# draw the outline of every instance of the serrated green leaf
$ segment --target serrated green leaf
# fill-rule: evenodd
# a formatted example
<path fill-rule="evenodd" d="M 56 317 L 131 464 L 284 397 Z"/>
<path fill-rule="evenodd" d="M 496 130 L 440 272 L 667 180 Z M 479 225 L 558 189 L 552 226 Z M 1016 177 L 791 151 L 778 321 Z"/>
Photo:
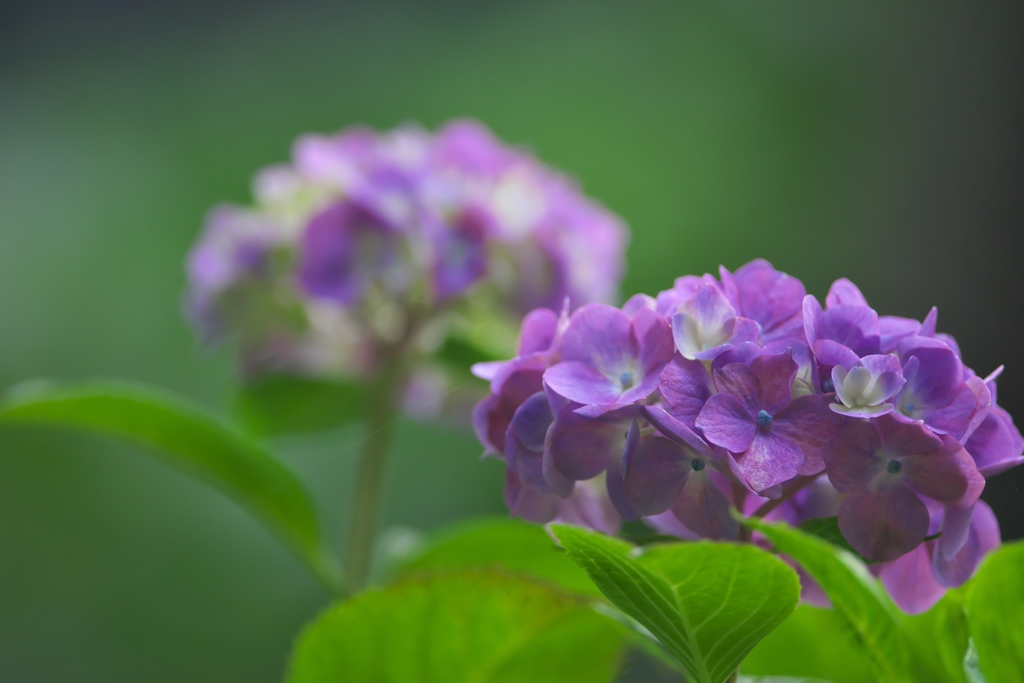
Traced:
<path fill-rule="evenodd" d="M 966 604 L 972 639 L 976 648 L 981 671 L 989 683 L 1019 683 L 1024 680 L 1024 583 L 1024 541 L 1005 545 L 984 559 L 977 573 L 970 583 Z"/>
<path fill-rule="evenodd" d="M 648 629 L 678 659 L 695 683 L 723 683 L 757 642 L 789 616 L 799 600 L 799 579 L 787 564 L 755 546 L 702 541 L 649 547 L 640 552 L 629 543 L 577 527 L 554 524 L 549 528 L 570 557 L 583 567 L 605 596 L 617 607 Z"/>
<path fill-rule="evenodd" d="M 0 400 L 0 424 L 69 428 L 115 437 L 156 451 L 172 464 L 205 480 L 253 513 L 289 545 L 325 583 L 335 587 L 339 581 L 336 565 L 324 548 L 314 507 L 302 483 L 272 456 L 247 437 L 233 430 L 190 401 L 161 390 L 122 382 L 105 381 L 74 384 L 33 383 L 10 390 Z"/>
<path fill-rule="evenodd" d="M 913 636 L 905 617 L 888 597 L 880 584 L 868 571 L 866 566 L 850 553 L 821 539 L 785 525 L 751 519 L 744 522 L 768 537 L 774 544 L 776 549 L 797 561 L 823 589 L 836 610 L 844 617 L 858 643 L 865 649 L 879 681 L 902 683 L 910 681 L 942 681 L 941 665 L 933 654 L 926 656 Z"/>
<path fill-rule="evenodd" d="M 401 568 L 399 577 L 440 569 L 449 570 L 474 567 L 479 568 L 498 566 L 512 571 L 523 572 L 544 580 L 550 581 L 571 592 L 585 595 L 600 596 L 600 592 L 582 569 L 553 544 L 550 537 L 542 527 L 515 519 L 498 518 L 469 521 L 443 530 L 429 539 L 425 550 Z"/>
<path fill-rule="evenodd" d="M 241 387 L 235 399 L 234 410 L 238 420 L 250 431 L 257 435 L 267 436 L 328 430 L 362 419 L 368 393 L 363 385 L 353 382 L 317 380 L 287 375 L 273 375 L 256 380 Z"/>
<path fill-rule="evenodd" d="M 401 582 L 382 590 L 370 591 L 331 608 L 314 621 L 299 638 L 291 663 L 290 683 L 598 683 L 613 680 L 620 663 L 623 638 L 622 628 L 612 620 L 599 614 L 578 598 L 522 577 L 504 573 L 471 571 L 426 576 Z"/>

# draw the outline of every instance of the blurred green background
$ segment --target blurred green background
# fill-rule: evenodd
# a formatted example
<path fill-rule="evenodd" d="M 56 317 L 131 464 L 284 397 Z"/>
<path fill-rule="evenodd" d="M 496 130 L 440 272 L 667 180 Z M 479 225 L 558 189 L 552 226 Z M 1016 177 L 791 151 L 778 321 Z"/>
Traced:
<path fill-rule="evenodd" d="M 515 3 L 383 2 L 357 5 L 251 2 L 26 2 L 0 3 L 0 386 L 32 378 L 124 377 L 159 384 L 224 409 L 234 382 L 230 355 L 202 350 L 180 316 L 184 256 L 208 207 L 219 200 L 248 201 L 250 175 L 259 167 L 286 159 L 291 140 L 303 131 L 332 131 L 357 122 L 386 128 L 410 120 L 432 127 L 455 115 L 479 117 L 507 141 L 529 146 L 626 219 L 634 230 L 624 294 L 667 288 L 675 276 L 766 257 L 821 297 L 836 276 L 852 277 L 879 311 L 919 317 L 938 304 L 941 328 L 958 336 L 969 364 L 983 374 L 1006 361 L 999 402 L 1024 421 L 1024 362 L 1019 362 L 1024 282 L 1021 256 L 1024 77 L 1023 7 L 1018 3 L 869 4 L 849 2 L 519 2 Z M 95 439 L 21 430 L 0 432 L 0 681 L 253 682 L 280 680 L 292 638 L 327 597 L 271 536 L 220 495 L 130 448 Z M 424 529 L 481 513 L 502 513 L 500 464 L 478 461 L 479 447 L 468 433 L 410 423 L 401 426 L 387 523 Z M 351 430 L 276 444 L 312 487 L 336 536 L 343 527 L 359 432 Z M 1009 538 L 1024 535 L 1024 474 L 1012 473 L 991 481 L 986 492 Z"/>

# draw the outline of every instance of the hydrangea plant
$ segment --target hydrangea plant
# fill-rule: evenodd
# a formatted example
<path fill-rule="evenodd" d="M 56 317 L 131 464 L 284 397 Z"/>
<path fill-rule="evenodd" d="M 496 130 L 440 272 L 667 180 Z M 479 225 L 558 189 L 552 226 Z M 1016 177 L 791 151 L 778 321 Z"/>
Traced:
<path fill-rule="evenodd" d="M 987 479 L 1024 462 L 1024 439 L 995 398 L 1000 367 L 983 377 L 965 365 L 954 337 L 938 332 L 935 308 L 921 321 L 876 314 L 852 282 L 837 280 L 822 304 L 796 279 L 759 260 L 717 276 L 684 276 L 657 296 L 637 295 L 615 308 L 627 234 L 621 221 L 527 152 L 503 145 L 478 123 L 457 120 L 434 134 L 409 126 L 381 134 L 364 128 L 298 139 L 289 164 L 261 171 L 254 184 L 255 205 L 216 207 L 188 260 L 187 316 L 205 341 L 235 348 L 242 380 L 233 421 L 166 392 L 125 382 L 33 383 L 9 390 L 0 401 L 0 423 L 64 426 L 117 437 L 150 449 L 210 482 L 266 523 L 338 600 L 299 636 L 287 674 L 291 683 L 510 681 L 591 683 L 616 679 L 626 650 L 643 651 L 668 675 L 699 683 L 738 681 L 743 673 L 804 674 L 773 656 L 787 641 L 791 650 L 828 652 L 837 682 L 870 669 L 869 680 L 904 683 L 1023 681 L 1024 631 L 1020 626 L 1022 544 L 1001 545 L 997 519 L 980 497 Z M 391 429 L 410 400 L 422 399 L 424 372 L 465 373 L 471 368 L 483 397 L 467 418 L 486 453 L 505 465 L 504 499 L 514 519 L 477 520 L 420 540 L 414 550 L 372 563 Z M 280 431 L 320 429 L 356 419 L 366 426 L 344 563 L 323 538 L 317 507 L 301 481 L 262 439 Z"/>
<path fill-rule="evenodd" d="M 797 524 L 834 516 L 842 539 L 866 561 L 899 606 L 911 614 L 928 610 L 952 587 L 961 586 L 999 542 L 999 528 L 990 508 L 979 498 L 987 477 L 1024 462 L 1024 438 L 994 398 L 998 368 L 983 378 L 963 363 L 954 337 L 938 332 L 936 308 L 921 321 L 877 314 L 854 284 L 842 278 L 833 284 L 823 306 L 798 280 L 757 259 L 733 273 L 722 267 L 719 278 L 686 276 L 656 296 L 636 295 L 619 308 L 592 302 L 572 312 L 537 309 L 524 318 L 519 355 L 507 362 L 476 365 L 475 373 L 491 382 L 491 392 L 475 409 L 474 426 L 487 453 L 505 459 L 505 499 L 513 514 L 535 522 L 565 521 L 612 533 L 625 521 L 642 520 L 654 530 L 682 538 L 766 542 L 741 524 L 743 516 Z"/>

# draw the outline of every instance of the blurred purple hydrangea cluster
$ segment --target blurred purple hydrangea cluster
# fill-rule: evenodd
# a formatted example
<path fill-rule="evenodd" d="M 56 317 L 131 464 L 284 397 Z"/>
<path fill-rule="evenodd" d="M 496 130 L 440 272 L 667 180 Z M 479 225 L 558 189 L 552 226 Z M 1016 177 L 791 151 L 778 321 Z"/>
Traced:
<path fill-rule="evenodd" d="M 518 356 L 510 361 L 476 365 L 475 374 L 491 382 L 491 393 L 476 407 L 473 425 L 488 452 L 503 457 L 507 467 L 505 499 L 513 514 L 538 522 L 560 519 L 615 533 L 623 520 L 642 519 L 656 530 L 685 538 L 740 539 L 744 533 L 730 511 L 794 523 L 837 515 L 842 537 L 869 562 L 902 609 L 916 613 L 928 608 L 950 587 L 960 585 L 972 574 L 982 555 L 999 544 L 999 529 L 990 508 L 978 499 L 987 478 L 1023 462 L 1024 441 L 1007 413 L 996 404 L 996 371 L 983 378 L 963 364 L 955 339 L 937 331 L 935 308 L 922 321 L 876 314 L 856 286 L 844 278 L 833 283 L 823 305 L 798 281 L 759 259 L 732 273 L 722 267 L 719 278 L 686 276 L 655 297 L 636 295 L 621 308 L 591 303 L 573 312 L 535 309 L 523 321 Z"/>
<path fill-rule="evenodd" d="M 230 339 L 240 346 L 243 368 L 250 372 L 289 371 L 318 375 L 372 375 L 382 348 L 432 327 L 440 312 L 453 311 L 473 296 L 481 310 L 500 311 L 513 321 L 536 306 L 555 306 L 567 297 L 577 303 L 614 300 L 621 277 L 627 232 L 618 218 L 581 194 L 577 186 L 524 151 L 503 145 L 479 123 L 455 120 L 434 135 L 411 125 L 384 134 L 357 127 L 333 136 L 307 135 L 294 144 L 291 164 L 264 169 L 254 180 L 255 207 L 220 206 L 210 213 L 204 233 L 188 259 L 190 285 L 186 302 L 188 316 L 207 341 Z"/>

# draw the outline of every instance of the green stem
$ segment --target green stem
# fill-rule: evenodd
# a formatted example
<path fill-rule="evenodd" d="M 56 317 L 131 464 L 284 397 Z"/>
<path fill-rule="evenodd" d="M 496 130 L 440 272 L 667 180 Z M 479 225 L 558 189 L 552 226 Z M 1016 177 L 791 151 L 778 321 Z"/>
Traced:
<path fill-rule="evenodd" d="M 366 425 L 368 432 L 360 460 L 350 531 L 347 559 L 347 577 L 349 594 L 361 591 L 368 582 L 379 525 L 379 519 L 384 497 L 389 453 L 396 411 L 395 406 L 397 389 L 400 385 L 398 369 L 389 369 L 380 378 L 377 391 L 368 403 Z"/>

